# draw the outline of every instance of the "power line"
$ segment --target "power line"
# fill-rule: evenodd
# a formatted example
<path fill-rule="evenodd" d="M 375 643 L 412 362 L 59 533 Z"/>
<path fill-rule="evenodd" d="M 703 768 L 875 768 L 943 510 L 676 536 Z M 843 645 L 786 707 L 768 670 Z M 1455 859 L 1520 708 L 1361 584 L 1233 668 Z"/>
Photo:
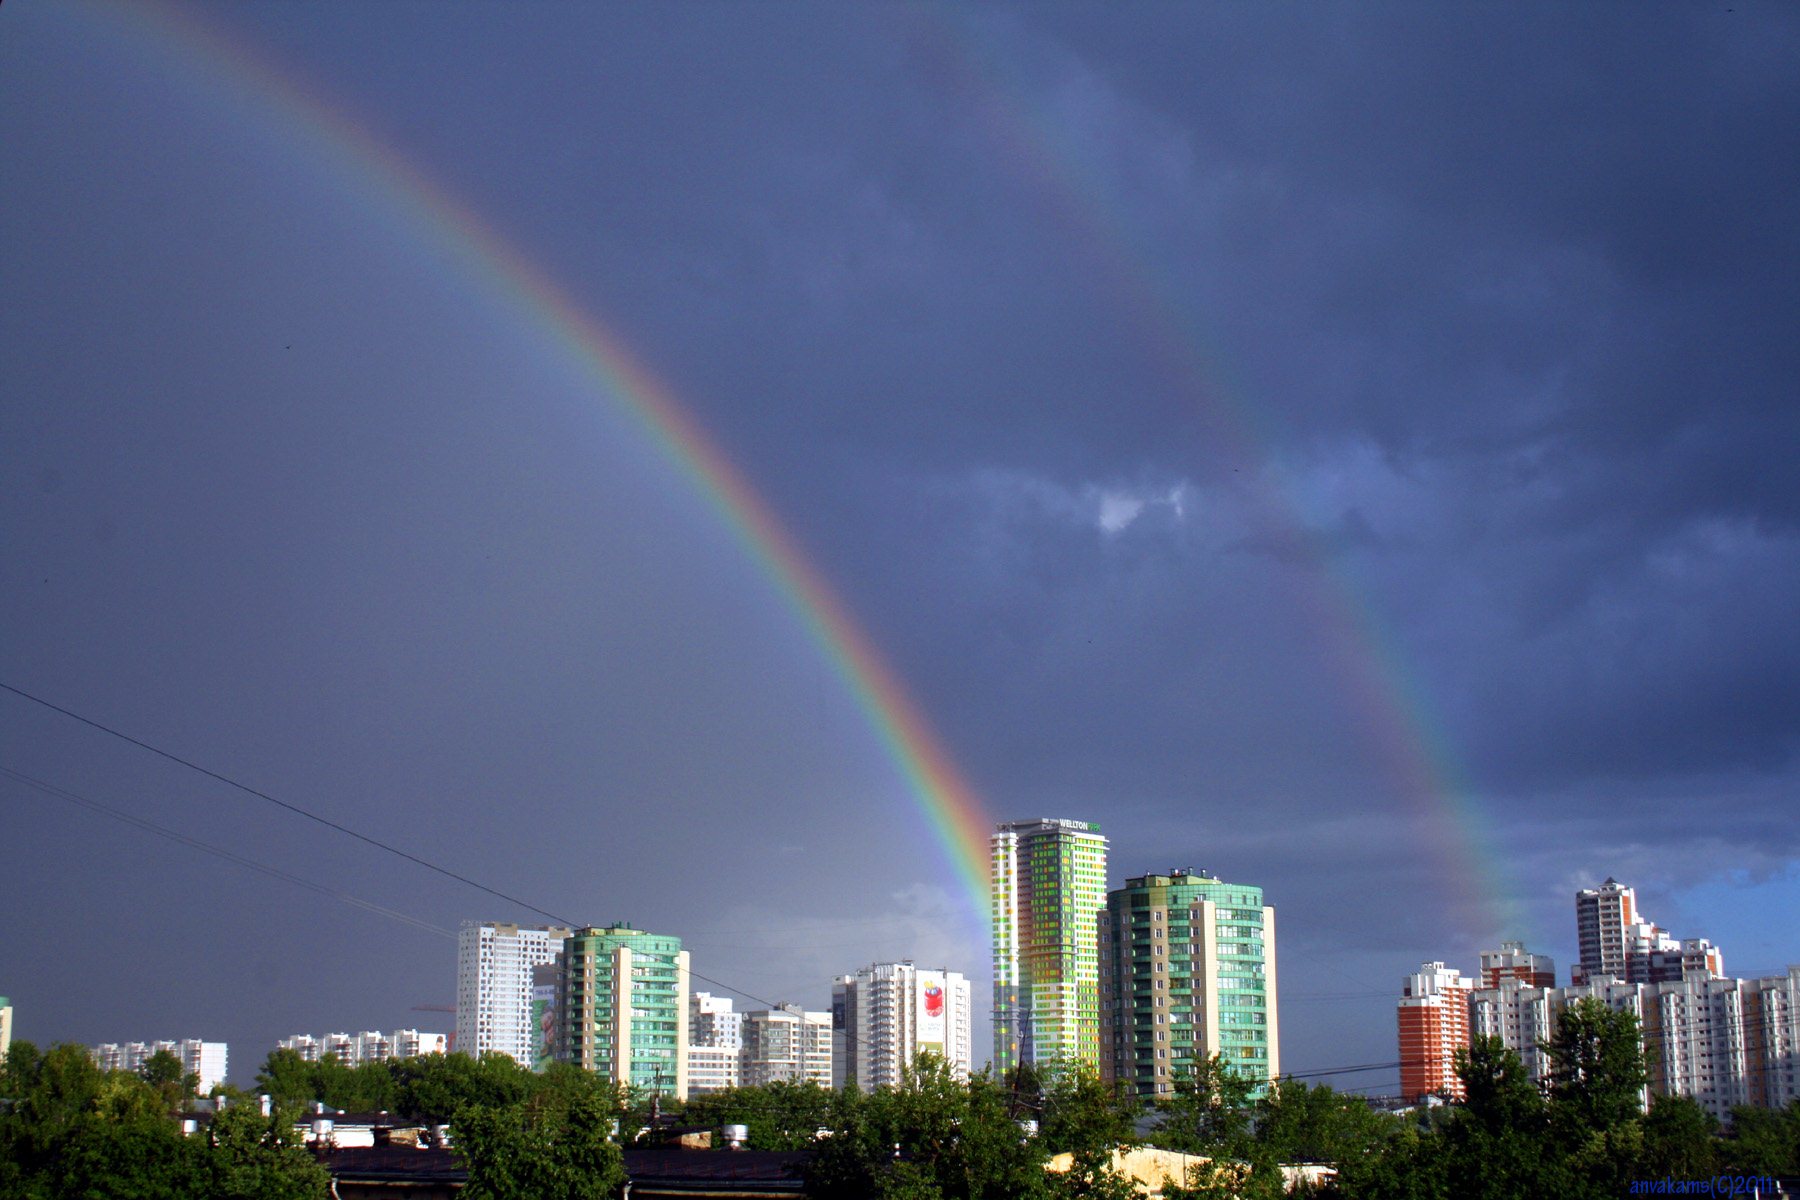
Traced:
<path fill-rule="evenodd" d="M 1405 1066 L 1424 1065 L 1424 1062 L 1433 1062 L 1438 1060 L 1425 1060 L 1416 1063 L 1409 1060 L 1398 1060 L 1391 1062 L 1377 1063 L 1303 1072 L 1286 1073 L 1279 1079 L 1301 1079 L 1318 1078 L 1382 1070 L 1395 1070 Z"/>
<path fill-rule="evenodd" d="M 549 918 L 560 925 L 575 926 L 576 922 L 489 886 L 295 804 L 280 799 L 223 774 L 9 684 L 0 680 L 1 689 L 280 808 L 475 889 Z"/>
<path fill-rule="evenodd" d="M 79 713 L 0 681 L 1 689 L 276 806 L 481 891 L 547 917 L 560 925 L 576 929 L 584 924 L 488 886 L 297 805 L 291 803 Z M 304 879 L 89 800 L 0 765 L 0 772 L 25 784 L 153 832 L 359 906 L 450 936 L 450 932 Z M 689 977 L 775 1010 L 780 1004 L 689 969 Z M 872 1043 L 859 1036 L 858 1041 L 873 1048 Z"/>
<path fill-rule="evenodd" d="M 454 938 L 452 931 L 399 911 L 391 909 L 181 833 L 132 814 L 116 809 L 0 764 L 0 774 L 47 795 L 62 799 L 153 834 L 252 869 L 351 905 L 447 938 Z"/>

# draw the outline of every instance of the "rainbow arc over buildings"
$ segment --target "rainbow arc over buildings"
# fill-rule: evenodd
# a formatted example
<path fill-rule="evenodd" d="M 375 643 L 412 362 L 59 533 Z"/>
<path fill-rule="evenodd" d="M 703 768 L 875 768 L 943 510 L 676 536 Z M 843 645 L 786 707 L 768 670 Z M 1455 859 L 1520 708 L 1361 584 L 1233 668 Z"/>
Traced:
<path fill-rule="evenodd" d="M 480 290 L 552 340 L 598 391 L 624 408 L 646 437 L 710 505 L 798 620 L 854 699 L 947 855 L 975 913 L 987 917 L 990 821 L 983 804 L 885 658 L 773 510 L 662 380 L 606 325 L 500 231 L 333 102 L 255 50 L 180 9 L 159 5 L 105 7 L 108 16 L 142 31 L 182 59 L 197 62 L 228 83 L 278 126 L 282 136 L 309 151 L 354 194 L 396 212 L 413 235 L 450 254 L 460 266 L 467 285 Z"/>
<path fill-rule="evenodd" d="M 232 89 L 281 136 L 311 155 L 353 195 L 395 214 L 414 237 L 452 258 L 464 285 L 478 290 L 550 340 L 602 395 L 628 413 L 645 437 L 711 507 L 807 632 L 855 702 L 942 847 L 976 915 L 989 917 L 989 837 L 995 825 L 978 795 L 882 654 L 774 511 L 670 388 L 609 326 L 493 225 L 334 101 L 241 40 L 173 5 L 89 2 L 111 28 L 129 30 Z M 1300 553 L 1317 582 L 1302 599 L 1325 638 L 1347 700 L 1368 717 L 1373 738 L 1401 794 L 1439 839 L 1447 867 L 1499 927 L 1515 922 L 1514 907 L 1497 877 L 1483 819 L 1377 616 L 1307 528 L 1296 503 L 1266 471 L 1256 471 L 1255 507 L 1269 534 Z M 1102 246 L 1101 269 L 1119 302 L 1134 315 L 1150 350 L 1178 382 L 1210 406 L 1237 457 L 1258 464 L 1255 414 L 1220 385 L 1220 356 L 1206 353 L 1169 289 L 1132 249 L 1103 186 L 1023 103 L 1008 99 L 980 72 L 975 83 L 1002 102 L 989 108 L 995 135 L 1015 153 L 1016 164 L 1083 238 Z"/>

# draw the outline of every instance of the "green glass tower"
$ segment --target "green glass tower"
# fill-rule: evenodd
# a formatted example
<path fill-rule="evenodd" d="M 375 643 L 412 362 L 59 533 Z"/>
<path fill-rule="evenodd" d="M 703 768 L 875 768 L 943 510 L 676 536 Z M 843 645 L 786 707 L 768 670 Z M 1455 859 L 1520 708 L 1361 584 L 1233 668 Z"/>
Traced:
<path fill-rule="evenodd" d="M 685 1100 L 687 1087 L 689 959 L 678 938 L 646 933 L 621 924 L 608 927 L 579 929 L 565 940 L 558 962 L 555 1014 L 558 1030 L 555 1056 L 618 1081 Z"/>
<path fill-rule="evenodd" d="M 1105 1077 L 1125 1083 L 1141 1097 L 1164 1096 L 1198 1062 L 1216 1054 L 1237 1073 L 1260 1083 L 1277 1078 L 1279 1066 L 1274 910 L 1263 903 L 1262 889 L 1187 871 L 1133 878 L 1109 894 L 1099 943 L 1106 1053 L 1102 1065 Z"/>
<path fill-rule="evenodd" d="M 1001 1074 L 1023 1064 L 1042 1065 L 1061 1060 L 1079 1060 L 1099 1067 L 1101 1050 L 1098 957 L 1098 927 L 1106 896 L 1106 840 L 1095 823 L 1042 818 L 999 825 L 992 839 L 992 897 L 994 964 L 994 1066 Z"/>

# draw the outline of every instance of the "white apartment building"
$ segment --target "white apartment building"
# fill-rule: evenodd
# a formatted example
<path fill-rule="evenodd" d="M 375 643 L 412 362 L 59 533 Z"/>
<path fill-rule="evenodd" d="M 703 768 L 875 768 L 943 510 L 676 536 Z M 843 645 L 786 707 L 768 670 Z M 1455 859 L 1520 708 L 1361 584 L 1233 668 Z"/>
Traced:
<path fill-rule="evenodd" d="M 1609 877 L 1601 886 L 1577 892 L 1576 907 L 1580 960 L 1572 972 L 1572 984 L 1579 985 L 1610 978 L 1629 983 L 1660 983 L 1724 977 L 1722 952 L 1705 939 L 1677 939 L 1644 918 L 1636 903 L 1635 890 Z"/>
<path fill-rule="evenodd" d="M 328 1054 L 335 1055 L 340 1063 L 354 1067 L 369 1062 L 379 1062 L 448 1052 L 448 1034 L 405 1029 L 391 1032 L 367 1031 L 356 1033 L 329 1033 L 319 1037 L 303 1034 L 281 1039 L 276 1048 L 294 1051 L 307 1061 L 318 1061 Z"/>
<path fill-rule="evenodd" d="M 690 1095 L 723 1091 L 740 1086 L 744 1014 L 736 1012 L 732 999 L 703 992 L 693 992 L 689 1002 L 688 1089 Z"/>
<path fill-rule="evenodd" d="M 1480 954 L 1479 986 L 1483 988 L 1497 987 L 1503 979 L 1512 978 L 1527 986 L 1550 987 L 1555 985 L 1554 961 L 1548 956 L 1529 952 L 1520 941 L 1503 942 L 1499 950 L 1485 951 Z"/>
<path fill-rule="evenodd" d="M 958 1078 L 967 1078 L 971 1067 L 972 1008 L 970 982 L 959 973 L 940 968 L 920 968 L 909 962 L 876 963 L 834 981 L 832 1002 L 831 1083 L 840 1088 L 853 1079 L 863 1092 L 900 1084 L 903 1072 L 923 1050 L 947 1059 Z"/>
<path fill-rule="evenodd" d="M 689 1025 L 691 1045 L 737 1049 L 742 1047 L 744 1014 L 735 1011 L 734 1003 L 730 998 L 717 996 L 707 992 L 698 991 L 691 994 Z"/>
<path fill-rule="evenodd" d="M 1752 1094 L 1759 1097 L 1755 1102 L 1772 1109 L 1782 1109 L 1800 1098 L 1800 966 L 1790 966 L 1785 976 L 1774 976 L 1745 981 L 1748 987 L 1746 1018 L 1747 1058 Z"/>
<path fill-rule="evenodd" d="M 524 927 L 510 923 L 464 921 L 459 934 L 457 983 L 456 1044 L 459 1051 L 478 1057 L 490 1053 L 503 1053 L 528 1066 L 537 1061 L 538 1034 L 532 1011 L 533 967 L 552 963 L 572 931 L 565 927 Z"/>
<path fill-rule="evenodd" d="M 5 996 L 0 996 L 0 1056 L 4 1056 L 10 1046 L 12 1035 L 12 1027 L 13 1011 L 9 1001 Z"/>
<path fill-rule="evenodd" d="M 1800 966 L 1793 966 L 1785 976 L 1745 979 L 1698 977 L 1646 987 L 1643 1003 L 1644 1038 L 1650 1059 L 1653 1091 L 1693 1097 L 1718 1119 L 1726 1120 L 1732 1107 L 1746 1105 L 1779 1109 L 1800 1095 L 1796 1049 L 1800 1044 Z"/>
<path fill-rule="evenodd" d="M 1530 986 L 1515 977 L 1500 978 L 1496 986 L 1477 989 L 1469 995 L 1470 1035 L 1497 1037 L 1508 1048 L 1518 1053 L 1532 1078 L 1542 1081 L 1549 1076 L 1549 1060 L 1539 1047 L 1554 1034 L 1556 1008 L 1551 1002 L 1560 989 L 1546 986 Z"/>
<path fill-rule="evenodd" d="M 223 1042 L 207 1042 L 196 1039 L 101 1044 L 92 1048 L 90 1053 L 102 1070 L 138 1071 L 149 1058 L 160 1051 L 169 1051 L 180 1060 L 184 1074 L 197 1076 L 196 1094 L 205 1096 L 226 1080 L 229 1047 Z"/>
<path fill-rule="evenodd" d="M 1703 938 L 1682 940 L 1649 952 L 1642 978 L 1634 978 L 1629 981 L 1655 983 L 1724 978 L 1722 951 Z"/>
<path fill-rule="evenodd" d="M 690 1045 L 687 1054 L 687 1087 L 689 1096 L 726 1091 L 740 1086 L 742 1050 L 738 1048 Z"/>
<path fill-rule="evenodd" d="M 1595 997 L 1615 1009 L 1637 1015 L 1649 1065 L 1648 1095 L 1674 1095 L 1692 1098 L 1722 1121 L 1734 1106 L 1747 1105 L 1779 1109 L 1800 1096 L 1800 966 L 1792 966 L 1786 975 L 1752 980 L 1701 976 L 1661 983 L 1628 983 L 1611 980 L 1561 988 L 1535 988 L 1504 979 L 1499 987 L 1474 991 L 1470 1001 L 1472 1032 L 1496 1036 L 1519 1054 L 1535 1078 L 1548 1079 L 1552 1063 L 1537 1045 L 1552 1038 L 1560 1012 L 1583 997 Z"/>
<path fill-rule="evenodd" d="M 761 1086 L 778 1080 L 815 1082 L 825 1087 L 832 1086 L 832 1018 L 830 1013 L 805 1011 L 799 1005 L 783 1004 L 775 1009 L 744 1014 L 741 1079 L 744 1086 Z"/>

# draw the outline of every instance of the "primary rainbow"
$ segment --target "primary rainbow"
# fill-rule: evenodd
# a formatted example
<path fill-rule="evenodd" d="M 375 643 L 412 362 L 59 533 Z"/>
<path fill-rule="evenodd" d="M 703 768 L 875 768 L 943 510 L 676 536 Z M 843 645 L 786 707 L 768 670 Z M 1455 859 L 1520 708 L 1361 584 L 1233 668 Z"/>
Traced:
<path fill-rule="evenodd" d="M 989 913 L 988 860 L 992 820 L 895 674 L 835 591 L 764 500 L 660 378 L 565 288 L 469 207 L 338 106 L 247 45 L 171 5 L 107 5 L 116 22 L 129 22 L 183 57 L 199 62 L 252 98 L 292 136 L 345 176 L 350 186 L 375 195 L 397 211 L 413 234 L 453 254 L 473 284 L 521 313 L 536 329 L 552 338 L 591 381 L 623 406 L 662 454 L 708 500 L 820 649 L 848 690 L 901 776 L 957 874 L 974 915 L 985 923 Z"/>

